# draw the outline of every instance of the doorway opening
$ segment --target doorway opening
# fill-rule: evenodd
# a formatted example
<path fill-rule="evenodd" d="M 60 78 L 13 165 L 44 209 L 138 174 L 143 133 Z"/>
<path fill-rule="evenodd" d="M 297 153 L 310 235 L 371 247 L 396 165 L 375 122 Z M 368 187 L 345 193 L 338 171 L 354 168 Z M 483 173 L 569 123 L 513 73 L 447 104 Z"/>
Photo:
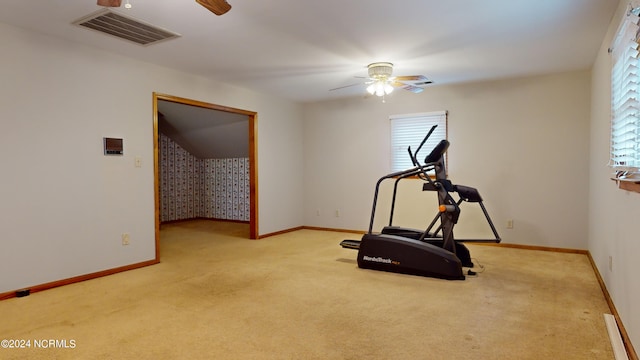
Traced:
<path fill-rule="evenodd" d="M 205 118 L 213 125 L 216 120 L 216 113 L 219 119 L 233 117 L 248 121 L 248 130 L 246 136 L 240 143 L 246 144 L 247 149 L 241 149 L 248 155 L 249 199 L 248 213 L 249 217 L 249 239 L 258 239 L 258 216 L 257 191 L 258 187 L 257 168 L 257 112 L 223 106 L 154 92 L 153 99 L 154 168 L 155 227 L 156 259 L 159 259 L 159 247 L 161 216 L 160 142 L 161 126 L 159 105 L 168 103 L 172 105 L 184 105 L 184 109 L 188 108 L 206 112 L 212 115 Z"/>

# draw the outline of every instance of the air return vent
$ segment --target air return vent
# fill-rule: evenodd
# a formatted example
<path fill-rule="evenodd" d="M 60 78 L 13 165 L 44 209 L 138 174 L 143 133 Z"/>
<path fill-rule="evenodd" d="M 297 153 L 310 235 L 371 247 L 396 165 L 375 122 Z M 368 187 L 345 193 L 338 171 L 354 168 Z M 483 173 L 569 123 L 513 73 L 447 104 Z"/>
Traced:
<path fill-rule="evenodd" d="M 134 18 L 110 11 L 109 9 L 104 9 L 73 22 L 73 24 L 94 30 L 142 45 L 146 46 L 167 40 L 179 37 L 181 35 L 148 24 Z"/>

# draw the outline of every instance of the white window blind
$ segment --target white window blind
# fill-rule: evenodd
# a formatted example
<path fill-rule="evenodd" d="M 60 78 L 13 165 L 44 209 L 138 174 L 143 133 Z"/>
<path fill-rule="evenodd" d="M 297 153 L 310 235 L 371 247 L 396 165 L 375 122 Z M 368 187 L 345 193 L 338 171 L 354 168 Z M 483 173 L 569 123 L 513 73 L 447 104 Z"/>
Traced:
<path fill-rule="evenodd" d="M 623 20 L 614 39 L 611 49 L 613 63 L 611 81 L 612 110 L 610 152 L 610 165 L 617 170 L 636 171 L 640 168 L 640 105 L 640 72 L 638 58 L 639 53 L 638 36 L 638 16 L 629 13 Z"/>
<path fill-rule="evenodd" d="M 396 115 L 390 116 L 391 132 L 391 166 L 393 172 L 405 170 L 414 167 L 407 150 L 409 145 L 414 153 L 417 150 L 420 144 L 433 125 L 438 125 L 420 151 L 417 155 L 418 160 L 421 162 L 441 140 L 447 138 L 447 111 L 434 112 L 414 114 Z"/>

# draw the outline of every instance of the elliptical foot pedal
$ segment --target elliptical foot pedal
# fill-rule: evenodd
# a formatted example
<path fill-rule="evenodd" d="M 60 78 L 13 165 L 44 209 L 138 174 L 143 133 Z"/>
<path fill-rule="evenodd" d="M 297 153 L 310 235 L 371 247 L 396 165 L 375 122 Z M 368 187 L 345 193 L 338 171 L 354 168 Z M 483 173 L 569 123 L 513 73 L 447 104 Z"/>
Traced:
<path fill-rule="evenodd" d="M 359 250 L 360 246 L 360 241 L 358 240 L 344 240 L 339 244 L 344 248 L 358 250 Z"/>

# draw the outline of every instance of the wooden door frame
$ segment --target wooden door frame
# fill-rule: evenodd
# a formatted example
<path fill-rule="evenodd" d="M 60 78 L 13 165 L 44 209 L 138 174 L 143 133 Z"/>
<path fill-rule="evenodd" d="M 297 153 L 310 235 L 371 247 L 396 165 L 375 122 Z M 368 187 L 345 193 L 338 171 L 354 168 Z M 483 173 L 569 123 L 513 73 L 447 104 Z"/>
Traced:
<path fill-rule="evenodd" d="M 160 93 L 153 92 L 153 128 L 154 162 L 155 223 L 156 260 L 159 259 L 160 205 L 159 153 L 158 106 L 158 100 L 168 101 L 188 105 L 247 116 L 249 123 L 248 129 L 249 149 L 250 202 L 250 239 L 258 239 L 258 188 L 257 155 L 257 112 L 224 106 Z"/>

